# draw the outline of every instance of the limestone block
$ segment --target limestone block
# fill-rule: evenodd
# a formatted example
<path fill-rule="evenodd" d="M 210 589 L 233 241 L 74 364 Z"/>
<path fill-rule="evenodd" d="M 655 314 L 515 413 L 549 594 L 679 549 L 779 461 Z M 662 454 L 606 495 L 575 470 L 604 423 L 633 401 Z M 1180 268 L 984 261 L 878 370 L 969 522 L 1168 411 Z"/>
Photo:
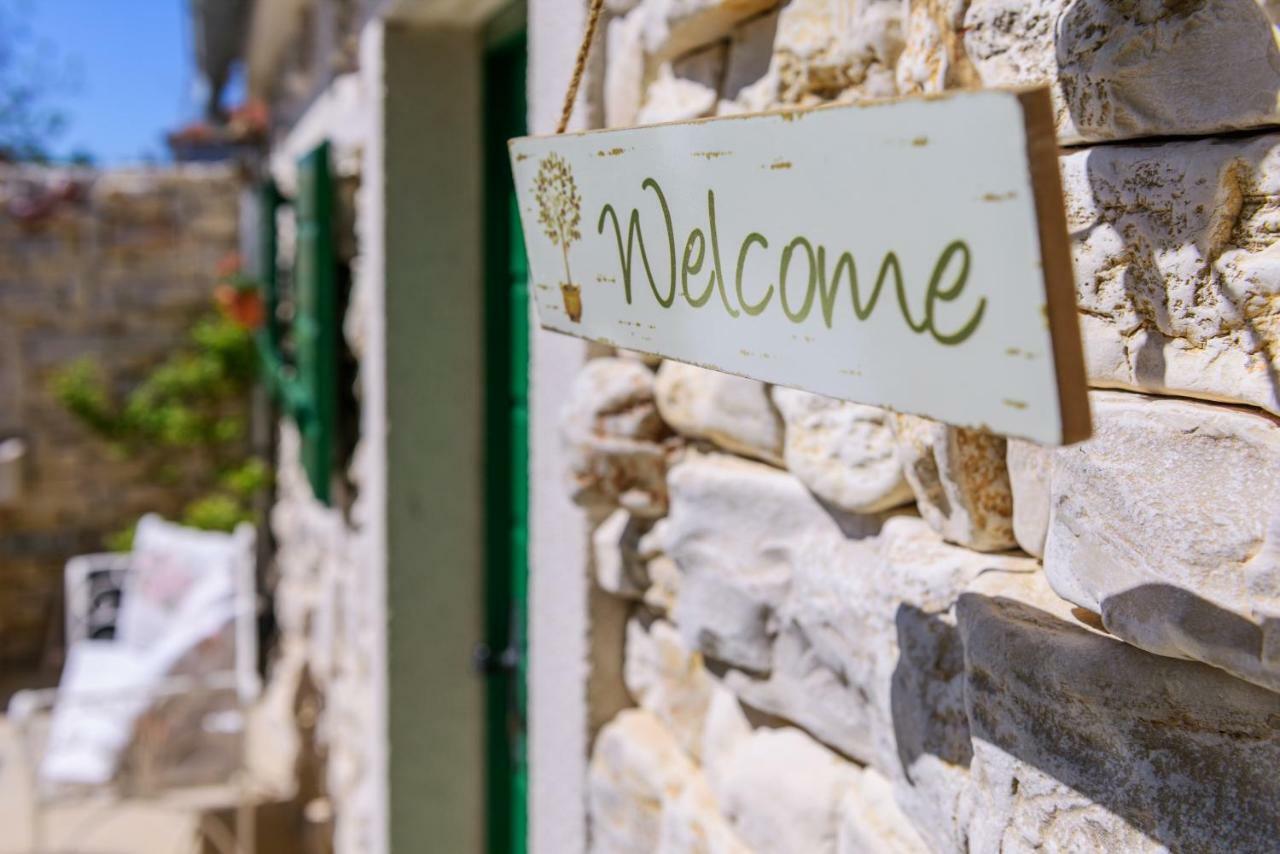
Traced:
<path fill-rule="evenodd" d="M 624 509 L 617 509 L 591 533 L 594 564 L 597 582 L 602 589 L 617 596 L 636 599 L 642 598 L 650 585 L 646 565 L 640 550 L 640 540 L 652 523 L 648 520 L 639 519 Z"/>
<path fill-rule="evenodd" d="M 733 770 L 729 760 L 740 745 L 753 734 L 753 728 L 737 698 L 728 690 L 713 692 L 706 711 L 700 755 L 704 772 L 713 791 L 721 790 L 726 784 L 726 777 Z"/>
<path fill-rule="evenodd" d="M 1059 595 L 1100 615 L 1106 628 L 1119 637 L 1152 653 L 1206 662 L 1280 692 L 1280 626 L 1270 619 L 1280 614 L 1280 421 L 1261 412 L 1182 400 L 1153 398 L 1121 392 L 1095 392 L 1093 396 L 1095 438 L 1055 453 L 1050 527 L 1045 552 L 1045 574 Z"/>
<path fill-rule="evenodd" d="M 752 850 L 777 854 L 807 854 L 834 850 L 839 826 L 842 798 L 855 781 L 859 769 L 834 754 L 797 729 L 785 728 L 776 730 L 760 729 L 741 742 L 728 758 L 715 794 L 723 812 L 740 837 Z"/>
<path fill-rule="evenodd" d="M 665 519 L 659 519 L 643 533 L 637 544 L 637 550 L 642 559 L 650 560 L 664 553 L 665 545 L 667 536 Z"/>
<path fill-rule="evenodd" d="M 1006 439 L 976 430 L 951 426 L 914 416 L 896 415 L 894 421 L 899 460 L 907 480 L 915 494 L 920 513 L 947 540 L 981 551 L 998 551 L 1016 546 L 1012 525 L 1012 500 L 1006 462 Z"/>
<path fill-rule="evenodd" d="M 757 381 L 677 362 L 667 361 L 659 368 L 654 385 L 654 396 L 660 413 L 668 425 L 684 435 L 708 440 L 728 450 L 781 465 L 782 460 L 783 422 L 770 400 L 767 386 Z"/>
<path fill-rule="evenodd" d="M 1122 3 L 1111 0 L 908 0 L 906 46 L 897 68 L 897 83 L 903 94 L 972 86 L 1049 85 L 1053 96 L 1056 128 L 1060 142 L 1073 143 L 1180 134 L 1206 134 L 1276 123 L 1276 95 L 1280 87 L 1280 55 L 1265 15 L 1252 0 L 1192 0 L 1188 2 Z"/>
<path fill-rule="evenodd" d="M 793 0 L 781 9 L 774 48 L 777 65 L 778 85 L 777 100 L 785 104 L 808 104 L 837 99 L 876 98 L 893 97 L 897 92 L 894 69 L 903 47 L 903 3 L 899 0 L 856 0 L 834 3 L 824 0 Z"/>
<path fill-rule="evenodd" d="M 729 671 L 724 683 L 750 705 L 796 723 L 842 752 L 893 779 L 900 804 L 937 850 L 962 850 L 969 743 L 963 706 L 962 659 L 951 610 L 960 593 L 976 578 L 986 571 L 1035 572 L 1036 561 L 1023 557 L 982 554 L 944 543 L 928 524 L 916 517 L 902 516 L 887 520 L 875 546 L 858 563 L 840 563 L 815 552 L 804 554 L 797 562 L 789 597 L 778 610 L 779 629 L 767 678 Z"/>
<path fill-rule="evenodd" d="M 681 569 L 681 588 L 674 619 L 688 645 L 711 657 L 749 670 L 768 671 L 771 659 L 770 646 L 776 631 L 775 611 L 786 597 L 798 551 L 809 548 L 837 562 L 844 551 L 870 548 L 861 542 L 879 529 L 879 517 L 845 515 L 824 507 L 795 477 L 771 467 L 726 455 L 690 455 L 670 469 L 671 512 L 664 524 L 665 552 Z"/>
<path fill-rule="evenodd" d="M 639 555 L 644 562 L 644 574 L 648 584 L 642 596 L 643 602 L 658 614 L 669 615 L 673 613 L 678 599 L 680 583 L 680 570 L 673 560 L 663 552 L 666 533 L 665 520 L 658 520 L 640 539 L 637 546 Z"/>
<path fill-rule="evenodd" d="M 588 772 L 587 793 L 593 851 L 601 854 L 646 853 L 657 850 L 664 803 L 678 796 L 699 774 L 698 769 L 681 750 L 672 736 L 652 714 L 632 709 L 623 711 L 602 728 L 596 740 Z"/>
<path fill-rule="evenodd" d="M 703 777 L 698 775 L 676 795 L 666 800 L 660 818 L 658 843 L 655 850 L 660 854 L 752 854 L 751 849 L 744 844 L 720 811 L 715 798 Z"/>
<path fill-rule="evenodd" d="M 643 13 L 634 13 L 610 20 L 606 33 L 606 58 L 603 83 L 603 104 L 606 127 L 627 127 L 636 124 L 644 90 L 645 60 L 642 36 L 644 21 Z"/>
<path fill-rule="evenodd" d="M 777 32 L 779 13 L 774 10 L 742 23 L 733 30 L 728 45 L 724 77 L 720 87 L 722 101 L 718 108 L 720 114 L 762 110 L 776 103 L 779 88 L 777 71 L 773 52 Z"/>
<path fill-rule="evenodd" d="M 1061 162 L 1088 373 L 1092 384 L 1252 403 L 1280 414 L 1280 145 L 1280 135 L 1271 134 L 1247 138 L 1168 143 L 1156 146 L 1102 146 L 1068 155 Z"/>
<path fill-rule="evenodd" d="M 879 408 L 846 402 L 798 390 L 774 387 L 772 397 L 785 422 L 784 458 L 787 468 L 819 497 L 848 512 L 879 512 L 910 502 L 915 498 L 898 461 L 890 414 Z"/>
<path fill-rule="evenodd" d="M 904 46 L 895 69 L 895 78 L 899 94 L 935 93 L 954 88 L 975 88 L 981 83 L 965 53 L 962 41 L 964 14 L 968 0 L 904 0 Z"/>
<path fill-rule="evenodd" d="M 638 516 L 649 519 L 663 515 L 666 505 L 665 464 L 666 452 L 663 441 L 667 434 L 653 400 L 653 374 L 641 364 L 630 360 L 603 358 L 589 361 L 574 378 L 569 400 L 561 416 L 561 434 L 570 458 L 571 485 L 574 501 L 585 506 L 609 507 L 620 506 Z"/>
<path fill-rule="evenodd" d="M 640 10 L 645 13 L 644 43 L 647 53 L 656 60 L 668 60 L 724 38 L 729 34 L 734 25 L 776 5 L 777 0 L 643 0 Z"/>
<path fill-rule="evenodd" d="M 627 624 L 624 678 L 628 691 L 638 704 L 655 715 L 673 735 L 684 751 L 696 761 L 700 760 L 707 710 L 714 691 L 723 690 L 704 667 L 701 654 L 685 645 L 676 629 L 666 621 L 655 621 L 646 628 L 637 618 Z"/>
<path fill-rule="evenodd" d="M 673 560 L 665 555 L 657 555 L 647 561 L 645 569 L 650 585 L 643 595 L 642 599 L 644 603 L 658 612 L 667 615 L 674 613 L 678 602 L 681 578 L 679 568 Z"/>
<path fill-rule="evenodd" d="M 855 778 L 854 784 L 845 794 L 840 805 L 840 821 L 836 845 L 836 854 L 925 854 L 930 850 L 907 817 L 902 813 L 894 799 L 892 786 L 888 779 L 871 769 L 863 769 Z"/>
<path fill-rule="evenodd" d="M 1051 449 L 1024 440 L 1008 439 L 1007 444 L 1007 462 L 1013 506 L 1012 522 L 1014 535 L 1019 548 L 1036 557 L 1043 557 L 1050 512 L 1050 481 L 1053 457 Z"/>
<path fill-rule="evenodd" d="M 640 351 L 626 349 L 624 348 L 617 348 L 614 353 L 617 357 L 636 361 L 655 371 L 661 364 L 663 360 L 662 357 Z"/>
<path fill-rule="evenodd" d="M 642 106 L 636 118 L 637 124 L 651 124 L 663 122 L 685 121 L 708 116 L 714 111 L 717 101 L 717 90 L 698 78 L 680 76 L 669 63 L 660 66 L 653 81 L 646 87 Z"/>
<path fill-rule="evenodd" d="M 985 575 L 960 599 L 957 612 L 965 659 L 967 709 L 973 736 L 972 777 L 975 801 L 969 839 L 973 852 L 1052 850 L 1127 851 L 1274 851 L 1280 805 L 1280 696 L 1201 664 L 1152 655 L 1096 632 L 1075 620 L 1039 574 Z"/>

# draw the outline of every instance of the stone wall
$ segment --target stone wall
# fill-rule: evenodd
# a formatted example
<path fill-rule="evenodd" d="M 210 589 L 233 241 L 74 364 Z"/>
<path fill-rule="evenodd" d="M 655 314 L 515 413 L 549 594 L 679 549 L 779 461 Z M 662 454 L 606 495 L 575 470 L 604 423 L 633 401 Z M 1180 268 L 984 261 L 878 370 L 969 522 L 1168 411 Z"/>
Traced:
<path fill-rule="evenodd" d="M 612 126 L 974 86 L 1043 83 L 1052 87 L 1095 426 L 1092 440 L 1057 451 L 624 352 L 592 361 L 577 377 L 563 425 L 576 501 L 608 516 L 592 537 L 596 584 L 634 606 L 625 641 L 625 680 L 634 704 L 603 727 L 593 746 L 588 786 L 592 849 L 603 852 L 797 852 L 1274 850 L 1280 821 L 1280 258 L 1280 135 L 1275 132 L 1280 56 L 1269 20 L 1251 0 L 1133 3 L 1104 0 L 794 0 L 777 8 L 770 2 L 611 0 L 605 39 L 604 114 Z"/>
<path fill-rule="evenodd" d="M 16 436 L 26 441 L 21 496 L 0 512 L 0 671 L 32 667 L 60 636 L 62 566 L 71 555 L 102 550 L 104 536 L 124 528 L 146 511 L 174 515 L 186 499 L 181 485 L 159 480 L 143 461 L 122 459 L 66 412 L 50 392 L 50 380 L 60 368 L 89 356 L 112 384 L 125 389 L 185 340 L 193 319 L 211 310 L 217 262 L 237 248 L 238 183 L 229 167 L 193 167 L 96 172 L 10 167 L 0 169 L 0 439 Z"/>
<path fill-rule="evenodd" d="M 301 463 L 301 441 L 294 422 L 280 418 L 275 499 L 269 520 L 275 548 L 271 566 L 271 583 L 279 634 L 268 687 L 276 703 L 296 711 L 300 776 L 298 793 L 311 817 L 326 825 L 333 851 L 349 854 L 385 851 L 386 780 L 379 759 L 386 736 L 382 705 L 387 663 L 383 626 L 388 618 L 380 577 L 385 571 L 380 448 L 386 420 L 378 405 L 376 361 L 384 344 L 378 316 L 382 278 L 379 263 L 380 217 L 376 181 L 364 181 L 373 131 L 374 81 L 380 62 L 368 62 L 361 72 L 337 77 L 298 122 L 273 148 L 269 164 L 274 179 L 287 196 L 296 192 L 298 160 L 323 140 L 331 142 L 331 162 L 339 189 L 337 250 L 339 261 L 350 269 L 351 288 L 342 327 L 346 350 L 358 366 L 352 389 L 360 423 L 358 445 L 332 474 L 333 507 L 318 502 Z M 279 259 L 286 268 L 294 262 L 296 232 L 291 214 L 279 218 Z"/>

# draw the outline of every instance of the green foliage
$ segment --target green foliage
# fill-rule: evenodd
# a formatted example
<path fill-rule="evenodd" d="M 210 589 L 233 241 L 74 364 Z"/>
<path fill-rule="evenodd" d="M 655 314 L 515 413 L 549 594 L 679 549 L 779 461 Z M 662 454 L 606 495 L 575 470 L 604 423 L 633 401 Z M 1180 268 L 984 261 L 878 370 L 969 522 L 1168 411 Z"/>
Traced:
<path fill-rule="evenodd" d="M 241 522 L 253 520 L 250 509 L 232 496 L 224 494 L 213 494 L 198 499 L 189 504 L 183 512 L 182 520 L 183 524 L 204 530 L 231 531 Z"/>
<path fill-rule="evenodd" d="M 156 444 L 177 448 L 194 448 L 235 444 L 243 439 L 246 427 L 238 412 L 255 375 L 256 357 L 251 333 L 224 318 L 212 317 L 197 322 L 190 335 L 190 346 L 157 366 L 117 404 L 95 362 L 88 357 L 73 363 L 55 375 L 51 389 L 62 405 L 102 437 L 135 450 Z"/>
<path fill-rule="evenodd" d="M 201 494 L 187 505 L 182 514 L 182 523 L 202 529 L 230 531 L 240 522 L 253 520 L 253 498 L 270 485 L 270 471 L 263 461 L 245 457 L 246 422 L 244 416 L 248 394 L 256 378 L 257 359 L 252 334 L 228 319 L 214 314 L 194 324 L 186 346 L 153 369 L 122 396 L 116 398 L 99 368 L 90 358 L 74 362 L 54 375 L 50 388 L 63 407 L 123 455 L 148 459 L 151 475 L 159 482 L 177 482 L 189 467 L 182 465 L 194 455 L 212 462 L 212 471 L 198 484 Z M 132 528 L 112 536 L 107 544 L 111 549 L 126 550 L 132 539 Z"/>
<path fill-rule="evenodd" d="M 131 551 L 136 530 L 136 523 L 126 528 L 108 535 L 104 541 L 105 548 L 109 551 L 116 552 L 127 552 Z"/>
<path fill-rule="evenodd" d="M 55 396 L 65 408 L 93 430 L 108 439 L 114 439 L 117 423 L 100 374 L 94 361 L 86 357 L 73 363 L 55 375 L 52 384 L 52 390 Z"/>

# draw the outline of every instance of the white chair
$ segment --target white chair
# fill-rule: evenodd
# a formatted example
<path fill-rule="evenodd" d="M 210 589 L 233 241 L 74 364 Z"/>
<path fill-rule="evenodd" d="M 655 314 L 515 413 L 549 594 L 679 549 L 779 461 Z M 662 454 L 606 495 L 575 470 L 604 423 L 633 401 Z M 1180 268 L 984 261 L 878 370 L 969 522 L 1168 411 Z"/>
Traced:
<path fill-rule="evenodd" d="M 35 851 L 45 851 L 45 812 L 55 804 L 96 798 L 108 805 L 123 798 L 148 800 L 181 809 L 236 808 L 236 829 L 210 841 L 226 853 L 253 854 L 253 805 L 245 733 L 248 712 L 259 695 L 253 529 L 245 524 L 232 534 L 195 531 L 147 515 L 138 524 L 132 553 L 82 556 L 69 561 L 66 572 L 68 657 L 58 688 L 15 693 L 8 710 L 26 755 L 32 801 L 32 829 Z"/>

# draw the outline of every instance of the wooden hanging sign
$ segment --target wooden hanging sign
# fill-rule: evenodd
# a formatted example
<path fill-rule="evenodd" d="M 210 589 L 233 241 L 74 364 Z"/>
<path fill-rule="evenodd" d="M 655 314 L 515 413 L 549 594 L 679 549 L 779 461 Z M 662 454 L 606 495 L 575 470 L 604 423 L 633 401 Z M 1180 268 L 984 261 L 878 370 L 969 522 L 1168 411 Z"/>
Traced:
<path fill-rule="evenodd" d="M 1049 91 L 987 90 L 934 97 L 513 140 L 509 147 L 540 323 L 548 329 L 774 383 L 1053 445 L 1087 439 L 1090 422 Z"/>

